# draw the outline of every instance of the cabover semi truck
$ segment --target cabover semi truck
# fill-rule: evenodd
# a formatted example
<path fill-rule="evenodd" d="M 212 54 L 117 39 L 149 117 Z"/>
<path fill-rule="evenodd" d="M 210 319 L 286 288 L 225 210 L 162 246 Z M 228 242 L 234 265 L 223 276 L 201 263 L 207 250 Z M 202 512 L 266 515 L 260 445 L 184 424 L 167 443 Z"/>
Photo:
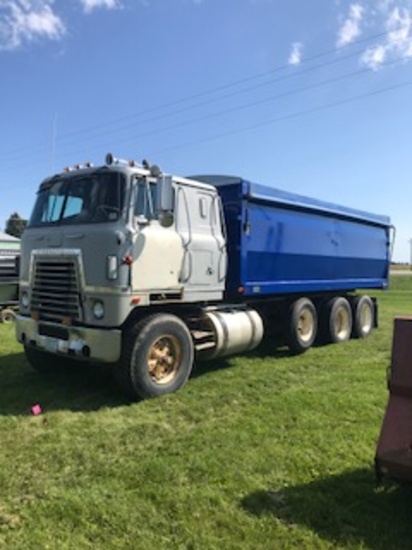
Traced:
<path fill-rule="evenodd" d="M 390 218 L 316 200 L 250 182 L 238 177 L 217 176 L 177 177 L 162 173 L 158 167 L 115 159 L 110 153 L 101 167 L 82 165 L 42 181 L 34 208 L 21 242 L 20 301 L 16 327 L 18 340 L 24 345 L 26 357 L 33 367 L 42 372 L 79 362 L 110 363 L 118 383 L 135 398 L 153 397 L 182 388 L 191 373 L 195 359 L 211 359 L 255 349 L 265 336 L 270 345 L 287 344 L 293 353 L 303 353 L 317 341 L 338 343 L 353 337 L 366 337 L 377 324 L 377 303 L 365 290 L 387 288 L 391 233 Z"/>

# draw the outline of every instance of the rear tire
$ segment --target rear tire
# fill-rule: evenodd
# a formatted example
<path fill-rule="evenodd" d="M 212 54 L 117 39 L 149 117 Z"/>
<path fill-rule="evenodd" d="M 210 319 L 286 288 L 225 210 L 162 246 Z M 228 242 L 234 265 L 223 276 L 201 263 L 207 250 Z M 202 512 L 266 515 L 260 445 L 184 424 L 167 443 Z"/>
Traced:
<path fill-rule="evenodd" d="M 176 391 L 184 386 L 192 371 L 194 356 L 194 348 L 191 335 L 185 323 L 179 318 L 170 314 L 155 314 L 137 323 L 125 333 L 121 360 L 115 367 L 114 373 L 119 384 L 131 397 L 145 399 L 159 396 Z"/>
<path fill-rule="evenodd" d="M 0 311 L 0 322 L 3 323 L 7 324 L 12 323 L 15 321 L 16 316 L 15 312 L 11 309 L 8 308 Z"/>
<path fill-rule="evenodd" d="M 322 332 L 323 340 L 327 343 L 339 343 L 349 340 L 352 332 L 352 310 L 347 299 L 343 297 L 334 297 L 326 305 L 322 313 Z"/>
<path fill-rule="evenodd" d="M 314 343 L 317 333 L 317 314 L 315 306 L 309 298 L 300 298 L 292 304 L 290 309 L 288 323 L 287 344 L 291 352 L 295 354 L 301 354 L 310 348 Z"/>
<path fill-rule="evenodd" d="M 354 338 L 366 338 L 371 332 L 374 326 L 375 308 L 373 301 L 369 296 L 365 295 L 355 297 L 352 303 L 353 317 L 353 325 L 352 334 Z"/>

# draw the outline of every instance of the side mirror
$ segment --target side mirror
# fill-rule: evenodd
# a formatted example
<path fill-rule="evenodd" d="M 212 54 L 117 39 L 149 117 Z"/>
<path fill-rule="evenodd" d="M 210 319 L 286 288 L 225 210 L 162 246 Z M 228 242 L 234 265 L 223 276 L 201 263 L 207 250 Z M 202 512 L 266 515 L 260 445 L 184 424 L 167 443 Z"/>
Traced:
<path fill-rule="evenodd" d="M 161 174 L 157 179 L 157 184 L 156 203 L 155 207 L 158 218 L 162 225 L 169 227 L 173 222 L 173 195 L 172 176 Z"/>

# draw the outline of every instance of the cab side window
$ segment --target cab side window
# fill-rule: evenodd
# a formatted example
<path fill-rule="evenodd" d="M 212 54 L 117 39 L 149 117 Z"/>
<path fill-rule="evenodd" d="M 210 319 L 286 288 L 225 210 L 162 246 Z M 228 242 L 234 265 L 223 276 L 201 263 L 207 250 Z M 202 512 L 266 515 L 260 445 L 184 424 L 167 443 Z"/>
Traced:
<path fill-rule="evenodd" d="M 136 187 L 134 215 L 137 217 L 141 217 L 145 218 L 149 220 L 155 218 L 156 183 L 154 183 L 143 181 L 139 181 Z"/>

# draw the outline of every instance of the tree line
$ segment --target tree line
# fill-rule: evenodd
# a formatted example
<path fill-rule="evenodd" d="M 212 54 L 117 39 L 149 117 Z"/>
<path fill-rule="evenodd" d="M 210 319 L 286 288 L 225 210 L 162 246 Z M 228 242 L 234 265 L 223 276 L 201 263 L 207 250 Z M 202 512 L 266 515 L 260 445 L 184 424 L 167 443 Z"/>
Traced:
<path fill-rule="evenodd" d="M 5 226 L 5 233 L 14 237 L 20 238 L 27 224 L 27 220 L 22 218 L 17 212 L 13 212 L 7 220 Z"/>

